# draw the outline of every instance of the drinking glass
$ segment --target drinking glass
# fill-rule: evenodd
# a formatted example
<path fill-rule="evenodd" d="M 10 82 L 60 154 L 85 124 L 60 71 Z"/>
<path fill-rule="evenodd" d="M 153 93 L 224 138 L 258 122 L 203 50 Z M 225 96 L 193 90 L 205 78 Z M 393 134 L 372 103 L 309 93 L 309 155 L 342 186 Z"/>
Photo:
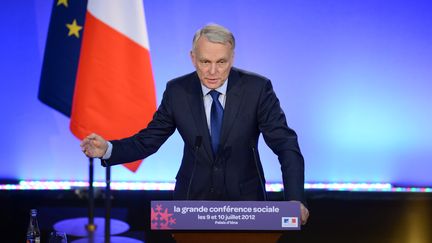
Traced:
<path fill-rule="evenodd" d="M 62 232 L 54 231 L 55 232 L 51 232 L 49 238 L 49 243 L 67 243 L 67 240 L 66 233 Z"/>

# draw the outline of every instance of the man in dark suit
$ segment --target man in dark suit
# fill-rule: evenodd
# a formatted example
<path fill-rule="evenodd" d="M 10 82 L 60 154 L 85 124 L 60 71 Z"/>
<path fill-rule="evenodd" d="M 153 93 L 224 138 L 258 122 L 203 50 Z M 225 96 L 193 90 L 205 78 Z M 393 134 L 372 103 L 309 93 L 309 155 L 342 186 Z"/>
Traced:
<path fill-rule="evenodd" d="M 304 205 L 304 161 L 299 148 L 296 133 L 288 127 L 284 113 L 274 92 L 270 80 L 262 76 L 232 67 L 234 58 L 235 39 L 230 31 L 219 25 L 207 25 L 195 33 L 191 58 L 196 71 L 168 82 L 161 103 L 152 120 L 147 127 L 131 137 L 119 140 L 107 141 L 94 133 L 90 135 L 80 144 L 86 156 L 103 158 L 108 166 L 142 159 L 156 152 L 159 148 L 177 128 L 184 142 L 183 159 L 177 175 L 174 195 L 174 199 L 211 200 L 265 200 L 263 171 L 257 148 L 259 135 L 262 133 L 267 144 L 278 157 L 281 167 L 284 186 L 284 198 L 288 200 L 301 202 L 303 225 L 310 214 Z"/>

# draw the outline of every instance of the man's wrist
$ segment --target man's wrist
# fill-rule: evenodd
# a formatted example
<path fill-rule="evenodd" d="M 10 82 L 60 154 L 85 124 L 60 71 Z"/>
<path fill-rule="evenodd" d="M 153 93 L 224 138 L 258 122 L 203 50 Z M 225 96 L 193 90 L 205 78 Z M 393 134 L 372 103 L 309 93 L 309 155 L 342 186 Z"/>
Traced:
<path fill-rule="evenodd" d="M 103 160 L 106 160 L 110 158 L 111 156 L 113 146 L 111 142 L 107 141 L 107 148 L 104 155 L 102 157 Z"/>

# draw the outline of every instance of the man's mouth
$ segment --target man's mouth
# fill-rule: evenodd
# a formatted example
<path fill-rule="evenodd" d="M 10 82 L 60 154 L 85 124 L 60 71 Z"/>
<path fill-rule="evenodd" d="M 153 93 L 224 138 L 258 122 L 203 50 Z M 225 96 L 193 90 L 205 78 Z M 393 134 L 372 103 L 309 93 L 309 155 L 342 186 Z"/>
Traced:
<path fill-rule="evenodd" d="M 214 83 L 218 81 L 218 79 L 214 78 L 213 79 L 209 78 L 207 78 L 207 81 L 211 82 L 209 83 Z"/>

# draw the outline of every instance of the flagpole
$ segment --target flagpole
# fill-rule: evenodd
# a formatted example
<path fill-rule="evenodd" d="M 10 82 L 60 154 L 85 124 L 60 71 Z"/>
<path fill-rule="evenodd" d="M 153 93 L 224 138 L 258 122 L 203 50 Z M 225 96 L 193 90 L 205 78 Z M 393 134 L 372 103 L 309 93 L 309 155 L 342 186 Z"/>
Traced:
<path fill-rule="evenodd" d="M 93 184 L 94 180 L 94 160 L 93 158 L 89 158 L 89 185 L 88 198 L 89 202 L 88 213 L 88 224 L 86 225 L 86 229 L 89 235 L 89 237 L 92 241 L 94 234 L 95 229 L 96 231 L 96 226 L 94 223 L 94 188 Z"/>
<path fill-rule="evenodd" d="M 106 169 L 106 182 L 105 201 L 105 243 L 110 243 L 110 232 L 111 226 L 110 228 L 111 222 L 110 218 L 111 204 L 111 192 L 110 188 L 111 178 L 111 173 L 110 166 L 107 166 Z"/>

